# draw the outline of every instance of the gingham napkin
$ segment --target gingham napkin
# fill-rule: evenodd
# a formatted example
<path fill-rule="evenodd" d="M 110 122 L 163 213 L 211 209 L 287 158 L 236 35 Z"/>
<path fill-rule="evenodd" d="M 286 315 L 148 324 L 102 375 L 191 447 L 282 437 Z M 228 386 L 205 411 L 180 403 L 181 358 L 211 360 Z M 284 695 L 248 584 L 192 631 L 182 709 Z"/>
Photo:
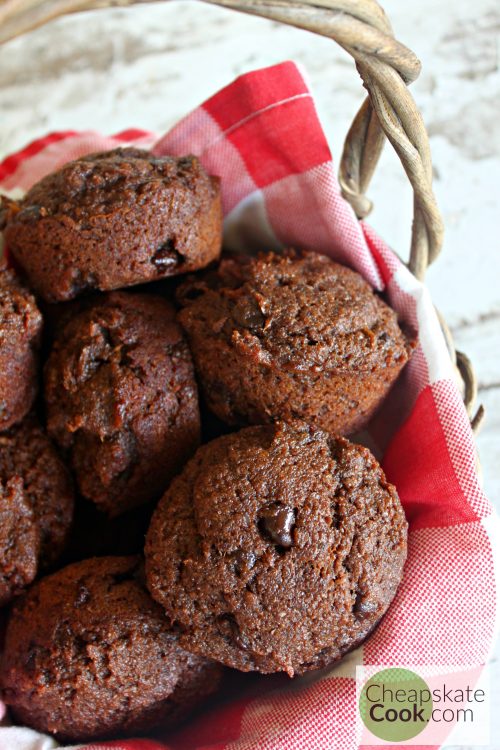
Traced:
<path fill-rule="evenodd" d="M 369 430 L 371 445 L 382 459 L 389 480 L 396 485 L 410 523 L 409 552 L 403 582 L 387 615 L 366 643 L 334 669 L 291 681 L 286 678 L 262 678 L 245 692 L 245 676 L 239 694 L 200 715 L 181 730 L 163 740 L 134 740 L 89 745 L 89 749 L 112 747 L 127 750 L 349 750 L 357 746 L 355 723 L 356 709 L 354 669 L 356 664 L 473 666 L 486 663 L 494 636 L 497 598 L 493 559 L 495 518 L 477 479 L 473 438 L 440 328 L 428 293 L 369 226 L 358 221 L 340 193 L 331 156 L 304 75 L 296 65 L 290 62 L 244 75 L 204 103 L 159 140 L 154 134 L 132 129 L 110 138 L 91 132 L 51 133 L 0 164 L 0 189 L 7 192 L 25 190 L 46 173 L 83 154 L 131 143 L 151 149 L 157 154 L 197 154 L 208 171 L 221 177 L 226 243 L 239 248 L 298 246 L 323 252 L 359 271 L 378 290 L 383 290 L 401 318 L 418 333 L 418 347 Z M 58 743 L 27 730 L 4 728 L 0 730 L 0 750 L 48 750 Z"/>

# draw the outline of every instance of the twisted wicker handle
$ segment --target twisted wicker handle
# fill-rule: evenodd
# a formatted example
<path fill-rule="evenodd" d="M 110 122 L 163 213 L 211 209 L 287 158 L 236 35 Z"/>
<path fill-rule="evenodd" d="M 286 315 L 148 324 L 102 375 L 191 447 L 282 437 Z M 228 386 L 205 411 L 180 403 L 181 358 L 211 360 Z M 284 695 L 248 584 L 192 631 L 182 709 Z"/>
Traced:
<path fill-rule="evenodd" d="M 372 207 L 365 194 L 382 148 L 384 132 L 395 149 L 412 184 L 414 194 L 414 214 L 409 268 L 418 278 L 423 279 L 427 267 L 437 256 L 442 245 L 443 227 L 432 189 L 432 168 L 428 138 L 421 116 L 407 87 L 420 73 L 420 63 L 411 51 L 395 40 L 389 22 L 382 9 L 375 0 L 236 0 L 205 0 L 210 3 L 257 15 L 314 32 L 333 39 L 355 59 L 358 71 L 369 94 L 356 117 L 346 138 L 340 171 L 340 183 L 344 196 L 352 205 L 359 218 L 365 217 Z"/>
<path fill-rule="evenodd" d="M 203 0 L 208 3 L 263 17 L 310 31 L 333 39 L 353 57 L 368 94 L 347 135 L 341 161 L 339 179 L 343 195 L 350 202 L 359 219 L 365 217 L 371 209 L 371 204 L 365 195 L 382 149 L 385 135 L 393 145 L 412 184 L 414 195 L 414 212 L 409 267 L 417 278 L 423 279 L 428 265 L 437 257 L 442 245 L 443 226 L 432 188 L 432 168 L 428 138 L 421 116 L 407 87 L 420 74 L 420 63 L 413 52 L 395 40 L 390 24 L 383 10 L 375 0 Z M 74 12 L 113 6 L 126 6 L 142 3 L 148 0 L 4 0 L 0 7 L 0 43 L 31 30 L 58 16 Z M 451 355 L 464 381 L 464 399 L 469 412 L 477 391 L 475 375 L 468 359 L 463 354 L 455 352 L 448 329 L 443 325 Z M 481 407 L 471 422 L 477 428 L 483 414 Z"/>
<path fill-rule="evenodd" d="M 413 187 L 414 195 L 414 213 L 409 268 L 418 278 L 423 279 L 427 267 L 438 254 L 442 243 L 443 227 L 432 189 L 432 168 L 427 134 L 420 114 L 406 86 L 420 74 L 420 63 L 411 51 L 395 40 L 389 22 L 380 6 L 372 0 L 204 0 L 209 3 L 260 16 L 311 31 L 333 39 L 353 57 L 369 95 L 355 119 L 347 136 L 342 157 L 339 178 L 344 197 L 350 202 L 359 218 L 365 217 L 372 207 L 365 194 L 382 149 L 385 134 L 395 148 Z M 144 0 L 5 0 L 0 9 L 0 43 L 62 14 L 107 6 L 136 4 Z"/>

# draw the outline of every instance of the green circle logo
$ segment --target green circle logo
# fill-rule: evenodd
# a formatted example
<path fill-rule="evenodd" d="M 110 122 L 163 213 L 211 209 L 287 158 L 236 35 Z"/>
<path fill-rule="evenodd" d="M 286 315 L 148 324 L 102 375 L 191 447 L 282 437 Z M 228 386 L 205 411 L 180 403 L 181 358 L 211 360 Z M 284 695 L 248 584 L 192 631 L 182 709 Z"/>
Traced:
<path fill-rule="evenodd" d="M 413 738 L 425 729 L 432 716 L 432 694 L 426 682 L 413 671 L 400 668 L 389 668 L 378 672 L 369 679 L 362 688 L 359 701 L 359 708 L 362 721 L 373 735 L 388 742 L 400 742 Z"/>

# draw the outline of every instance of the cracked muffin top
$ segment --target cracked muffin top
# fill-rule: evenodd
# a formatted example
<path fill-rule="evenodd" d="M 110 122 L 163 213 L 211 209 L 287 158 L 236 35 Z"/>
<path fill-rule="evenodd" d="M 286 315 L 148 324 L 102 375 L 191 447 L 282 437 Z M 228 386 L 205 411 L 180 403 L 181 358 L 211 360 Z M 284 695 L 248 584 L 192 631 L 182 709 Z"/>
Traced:
<path fill-rule="evenodd" d="M 81 493 L 110 515 L 115 516 L 131 508 L 158 498 L 199 444 L 200 423 L 197 390 L 190 353 L 170 303 L 158 296 L 115 292 L 100 296 L 65 320 L 58 332 L 45 368 L 45 397 L 48 432 L 69 456 Z"/>
<path fill-rule="evenodd" d="M 407 524 L 395 488 L 389 484 L 376 460 L 367 449 L 297 422 L 246 428 L 203 445 L 171 485 L 155 511 L 146 541 L 146 576 L 150 592 L 180 631 L 180 644 L 188 649 L 244 671 L 301 673 L 336 660 L 363 640 L 384 614 L 397 590 L 406 556 Z"/>
<path fill-rule="evenodd" d="M 15 604 L 8 623 L 0 676 L 1 695 L 19 721 L 40 731 L 54 733 L 60 740 L 82 740 L 117 734 L 129 734 L 161 723 L 167 726 L 182 717 L 197 703 L 217 687 L 222 667 L 181 650 L 159 606 L 152 601 L 142 582 L 142 563 L 139 557 L 103 557 L 86 560 L 69 566 L 38 582 Z"/>
<path fill-rule="evenodd" d="M 7 429 L 24 417 L 31 408 L 38 389 L 38 351 L 41 342 L 42 324 L 42 316 L 33 296 L 17 277 L 13 270 L 9 269 L 0 258 L 0 431 Z"/>
<path fill-rule="evenodd" d="M 220 255 L 222 217 L 218 179 L 207 174 L 196 157 L 155 156 L 150 152 L 134 148 L 119 148 L 111 151 L 87 155 L 65 165 L 36 183 L 19 203 L 5 200 L 0 223 L 4 225 L 8 248 L 29 279 L 34 289 L 48 301 L 70 300 L 88 289 L 112 290 L 202 268 Z"/>
<path fill-rule="evenodd" d="M 180 286 L 177 296 L 182 307 L 179 319 L 189 338 L 199 377 L 208 404 L 218 417 L 230 424 L 264 423 L 279 419 L 300 419 L 333 433 L 348 434 L 364 426 L 408 359 L 411 346 L 399 326 L 396 313 L 376 294 L 359 274 L 321 254 L 288 250 L 281 253 L 262 253 L 258 257 L 238 256 L 223 259 L 217 269 L 190 278 Z"/>

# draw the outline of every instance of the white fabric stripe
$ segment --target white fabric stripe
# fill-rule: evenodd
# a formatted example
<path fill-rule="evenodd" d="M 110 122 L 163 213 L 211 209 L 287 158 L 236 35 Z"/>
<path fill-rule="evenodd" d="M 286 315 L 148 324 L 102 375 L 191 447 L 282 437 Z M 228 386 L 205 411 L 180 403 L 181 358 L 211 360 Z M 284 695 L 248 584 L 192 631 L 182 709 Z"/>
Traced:
<path fill-rule="evenodd" d="M 226 247 L 239 252 L 248 252 L 260 250 L 274 250 L 279 249 L 281 245 L 274 232 L 268 218 L 264 196 L 261 189 L 256 189 L 245 198 L 239 202 L 225 218 L 224 223 L 224 243 Z"/>
<path fill-rule="evenodd" d="M 429 290 L 408 271 L 402 264 L 395 273 L 391 282 L 396 284 L 403 291 L 411 295 L 416 302 L 417 321 L 419 333 L 419 340 L 426 358 L 429 372 L 429 380 L 431 384 L 439 380 L 450 380 L 457 383 L 457 375 L 448 353 L 446 344 L 436 312 L 430 296 Z"/>
<path fill-rule="evenodd" d="M 0 728 L 0 750 L 52 750 L 61 746 L 53 739 L 27 728 L 14 727 Z"/>
<path fill-rule="evenodd" d="M 224 139 L 229 135 L 237 130 L 237 129 L 263 114 L 276 108 L 297 100 L 305 98 L 313 99 L 310 93 L 303 93 L 282 99 L 253 112 L 234 123 L 229 127 L 224 130 L 220 129 L 220 135 L 213 141 L 207 144 L 206 149 L 210 148 L 220 140 Z"/>

